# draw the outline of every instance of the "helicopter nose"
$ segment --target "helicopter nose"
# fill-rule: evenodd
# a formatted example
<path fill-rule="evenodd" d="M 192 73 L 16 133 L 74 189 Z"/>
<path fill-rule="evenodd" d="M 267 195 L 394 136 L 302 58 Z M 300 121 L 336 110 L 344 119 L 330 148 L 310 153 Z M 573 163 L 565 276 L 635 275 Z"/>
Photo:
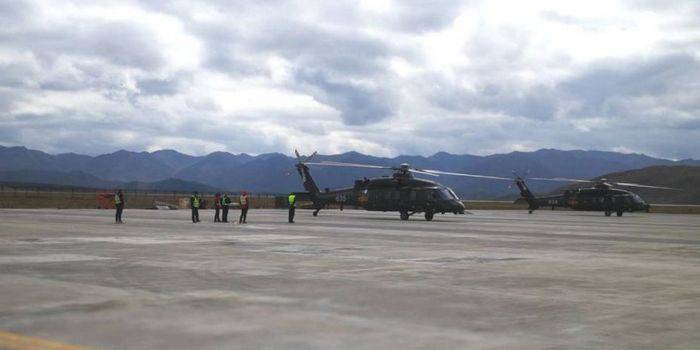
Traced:
<path fill-rule="evenodd" d="M 464 203 L 460 201 L 456 201 L 455 212 L 456 213 L 461 213 L 463 214 L 466 208 L 465 207 Z"/>

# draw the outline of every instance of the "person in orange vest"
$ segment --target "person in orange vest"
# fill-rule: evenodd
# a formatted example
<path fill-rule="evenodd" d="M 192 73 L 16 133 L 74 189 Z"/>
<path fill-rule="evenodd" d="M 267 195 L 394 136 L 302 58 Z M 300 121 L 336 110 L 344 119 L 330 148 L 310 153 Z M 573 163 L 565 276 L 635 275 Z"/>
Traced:
<path fill-rule="evenodd" d="M 118 189 L 114 195 L 114 199 L 116 212 L 115 217 L 115 222 L 118 224 L 123 223 L 122 218 L 122 214 L 125 202 L 123 193 L 121 189 Z"/>
<path fill-rule="evenodd" d="M 214 205 L 215 211 L 214 222 L 221 222 L 220 216 L 221 202 L 221 194 L 217 192 L 215 195 L 214 200 Z"/>
<path fill-rule="evenodd" d="M 243 191 L 240 196 L 239 201 L 240 201 L 241 213 L 239 217 L 239 224 L 244 223 L 246 223 L 248 208 L 249 210 L 249 197 L 247 192 Z"/>

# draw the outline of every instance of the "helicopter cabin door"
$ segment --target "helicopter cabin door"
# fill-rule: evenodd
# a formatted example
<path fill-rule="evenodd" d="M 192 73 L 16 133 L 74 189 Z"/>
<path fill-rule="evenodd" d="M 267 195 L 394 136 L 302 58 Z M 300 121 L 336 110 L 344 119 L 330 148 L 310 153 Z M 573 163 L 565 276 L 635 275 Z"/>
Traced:
<path fill-rule="evenodd" d="M 402 188 L 398 190 L 398 201 L 397 205 L 401 208 L 413 209 L 413 204 L 412 206 L 413 201 L 411 199 L 411 194 L 413 191 L 409 188 Z"/>

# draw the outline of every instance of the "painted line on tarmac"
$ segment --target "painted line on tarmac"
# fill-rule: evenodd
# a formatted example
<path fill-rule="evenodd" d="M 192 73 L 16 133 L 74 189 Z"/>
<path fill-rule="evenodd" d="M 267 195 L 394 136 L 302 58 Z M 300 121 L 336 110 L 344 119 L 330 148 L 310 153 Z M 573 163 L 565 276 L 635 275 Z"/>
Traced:
<path fill-rule="evenodd" d="M 67 344 L 38 338 L 30 337 L 12 333 L 0 331 L 0 349 L 15 350 L 23 350 L 27 349 L 38 350 L 87 350 L 88 348 L 80 346 Z"/>

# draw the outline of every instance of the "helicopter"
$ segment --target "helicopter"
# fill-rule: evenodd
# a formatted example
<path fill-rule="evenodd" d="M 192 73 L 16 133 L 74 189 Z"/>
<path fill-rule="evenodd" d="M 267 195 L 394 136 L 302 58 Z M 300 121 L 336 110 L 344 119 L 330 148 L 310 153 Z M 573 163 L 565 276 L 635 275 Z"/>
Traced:
<path fill-rule="evenodd" d="M 524 200 L 528 203 L 528 211 L 531 215 L 534 210 L 544 207 L 563 207 L 575 210 L 602 211 L 609 217 L 614 212 L 621 217 L 624 212 L 649 211 L 651 206 L 635 193 L 612 187 L 617 186 L 678 190 L 673 188 L 622 182 L 610 182 L 605 179 L 591 180 L 560 178 L 544 178 L 532 177 L 527 180 L 546 181 L 558 181 L 584 183 L 594 183 L 593 187 L 566 191 L 560 196 L 536 197 L 530 190 L 524 179 L 516 173 L 514 178 L 442 171 L 438 170 L 415 168 L 405 163 L 397 167 L 327 161 L 319 162 L 311 162 L 316 153 L 304 158 L 295 150 L 297 158 L 296 166 L 307 192 L 297 194 L 301 200 L 307 199 L 313 202 L 314 211 L 312 215 L 317 216 L 320 210 L 330 204 L 339 204 L 342 209 L 345 204 L 357 206 L 369 211 L 399 212 L 402 221 L 417 213 L 424 213 L 426 221 L 431 221 L 436 213 L 444 213 L 465 214 L 465 206 L 452 189 L 434 181 L 417 178 L 412 174 L 419 174 L 437 177 L 441 175 L 460 176 L 514 182 L 520 191 L 521 197 L 516 202 Z M 308 165 L 394 170 L 391 177 L 356 180 L 352 187 L 333 190 L 327 189 L 322 193 L 311 176 Z"/>
<path fill-rule="evenodd" d="M 295 193 L 300 200 L 310 200 L 313 204 L 314 210 L 313 215 L 317 216 L 320 210 L 330 204 L 349 205 L 357 206 L 369 211 L 398 212 L 402 221 L 417 213 L 424 213 L 425 220 L 432 221 L 436 213 L 444 213 L 465 214 L 465 206 L 452 189 L 435 181 L 415 177 L 414 173 L 436 177 L 441 175 L 462 176 L 513 181 L 509 178 L 498 177 L 415 168 L 405 163 L 395 167 L 363 164 L 334 162 L 330 161 L 316 162 L 311 162 L 317 151 L 307 157 L 303 157 L 295 150 L 297 158 L 296 168 L 303 182 L 303 186 L 307 192 Z M 356 180 L 352 187 L 330 190 L 320 191 L 312 177 L 308 165 L 322 166 L 382 169 L 393 171 L 392 175 L 378 178 Z"/>
<path fill-rule="evenodd" d="M 651 207 L 638 195 L 630 191 L 613 187 L 618 186 L 659 189 L 666 190 L 679 190 L 674 188 L 622 182 L 611 182 L 604 178 L 597 180 L 590 180 L 559 178 L 529 178 L 529 180 L 570 182 L 577 183 L 592 183 L 593 187 L 565 190 L 561 195 L 542 197 L 535 197 L 532 193 L 523 179 L 516 174 L 515 183 L 520 190 L 521 198 L 516 203 L 524 200 L 529 205 L 528 211 L 531 215 L 534 210 L 543 207 L 549 207 L 553 210 L 558 207 L 584 211 L 602 211 L 607 216 L 611 216 L 614 211 L 619 218 L 625 212 L 631 212 L 640 211 L 649 212 Z"/>

